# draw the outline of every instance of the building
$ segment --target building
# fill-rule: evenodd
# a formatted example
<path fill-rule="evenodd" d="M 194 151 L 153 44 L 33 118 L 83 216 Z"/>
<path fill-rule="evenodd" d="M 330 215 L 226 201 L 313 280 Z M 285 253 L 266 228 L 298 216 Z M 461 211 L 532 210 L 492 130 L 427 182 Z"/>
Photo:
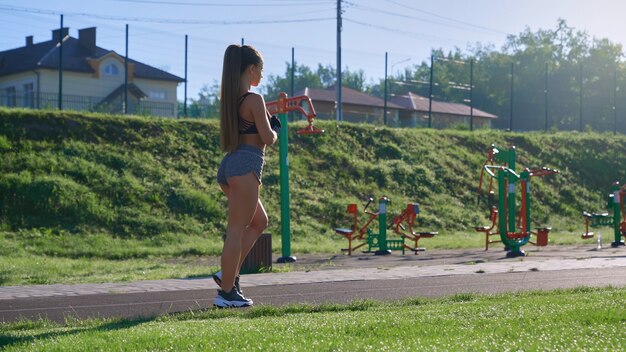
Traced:
<path fill-rule="evenodd" d="M 409 94 L 391 97 L 387 102 L 387 125 L 397 127 L 428 127 L 429 102 L 427 98 L 409 92 Z M 491 127 L 491 122 L 496 116 L 463 104 L 438 101 L 432 100 L 432 128 L 447 128 L 459 125 L 468 126 L 473 114 L 474 128 L 486 128 Z M 384 100 L 350 88 L 342 87 L 343 121 L 383 124 Z M 326 89 L 306 88 L 295 93 L 296 96 L 305 95 L 311 99 L 317 114 L 317 118 L 326 119 L 336 119 L 336 90 L 334 86 Z"/>
<path fill-rule="evenodd" d="M 350 88 L 342 87 L 342 100 L 343 120 L 351 122 L 363 122 L 377 124 L 383 124 L 384 104 L 384 100 Z M 324 119 L 336 119 L 336 88 L 333 86 L 326 89 L 312 88 L 306 88 L 295 93 L 295 96 L 306 95 L 311 99 L 317 114 L 317 118 Z M 387 121 L 388 125 L 395 126 L 402 106 L 396 104 L 389 101 L 387 103 Z"/>
<path fill-rule="evenodd" d="M 469 127 L 470 121 L 473 115 L 473 128 L 490 128 L 492 120 L 497 118 L 497 116 L 469 106 L 464 104 L 445 102 L 433 100 L 431 105 L 428 98 L 410 92 L 405 95 L 394 96 L 390 100 L 402 107 L 399 114 L 400 126 L 407 127 L 428 126 L 429 110 L 432 119 L 431 126 L 435 128 L 447 128 L 460 125 Z"/>
<path fill-rule="evenodd" d="M 170 117 L 176 117 L 178 109 L 177 98 L 177 87 L 184 79 L 164 71 L 128 58 L 128 87 L 125 83 L 125 58 L 114 51 L 101 48 L 96 45 L 96 28 L 92 27 L 79 30 L 78 39 L 69 36 L 69 28 L 53 30 L 51 40 L 33 44 L 33 36 L 28 36 L 23 47 L 0 52 L 0 105 L 12 107 L 21 107 L 41 109 L 46 108 L 58 109 L 59 91 L 62 88 L 61 108 L 83 111 L 95 111 L 113 113 L 124 113 L 125 92 L 128 91 L 128 113 Z M 59 83 L 59 73 L 60 55 L 59 38 L 62 38 L 62 87 Z"/>

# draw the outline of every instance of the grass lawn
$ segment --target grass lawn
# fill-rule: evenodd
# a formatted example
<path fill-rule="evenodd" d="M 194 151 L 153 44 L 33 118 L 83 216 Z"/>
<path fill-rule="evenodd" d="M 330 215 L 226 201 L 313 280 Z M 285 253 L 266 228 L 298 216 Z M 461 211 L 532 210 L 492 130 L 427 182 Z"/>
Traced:
<path fill-rule="evenodd" d="M 626 345 L 626 288 L 613 288 L 609 287 L 487 295 L 462 294 L 436 299 L 418 298 L 395 302 L 356 301 L 348 305 L 299 305 L 283 307 L 260 306 L 242 310 L 221 310 L 213 309 L 135 321 L 107 320 L 67 321 L 64 326 L 45 321 L 13 323 L 0 325 L 0 347 L 8 351 L 95 350 L 178 350 L 217 351 L 233 350 L 254 351 L 467 351 L 534 351 L 541 350 L 564 351 L 623 351 Z"/>

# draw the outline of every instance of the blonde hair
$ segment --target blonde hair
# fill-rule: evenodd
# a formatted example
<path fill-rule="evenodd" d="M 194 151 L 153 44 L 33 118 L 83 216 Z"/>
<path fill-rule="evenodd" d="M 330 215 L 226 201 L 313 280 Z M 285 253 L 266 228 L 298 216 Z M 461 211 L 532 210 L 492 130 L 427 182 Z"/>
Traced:
<path fill-rule="evenodd" d="M 239 121 L 238 114 L 241 76 L 250 65 L 261 65 L 263 61 L 261 54 L 251 46 L 245 45 L 242 46 L 234 44 L 227 47 L 224 57 L 221 87 L 220 108 L 220 139 L 221 151 L 228 152 L 234 151 L 237 147 L 239 142 Z"/>

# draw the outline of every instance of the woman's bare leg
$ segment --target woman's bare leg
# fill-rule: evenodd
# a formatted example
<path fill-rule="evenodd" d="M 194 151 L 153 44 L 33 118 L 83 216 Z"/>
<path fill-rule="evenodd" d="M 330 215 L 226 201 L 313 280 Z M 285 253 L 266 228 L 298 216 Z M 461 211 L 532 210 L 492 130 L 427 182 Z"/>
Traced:
<path fill-rule="evenodd" d="M 238 275 L 242 264 L 249 252 L 268 225 L 268 216 L 260 199 L 259 199 L 255 213 L 251 223 L 244 231 L 244 236 L 242 242 L 242 250 L 238 267 L 237 274 Z M 228 199 L 230 189 L 228 185 L 220 184 L 221 189 Z"/>
<path fill-rule="evenodd" d="M 226 237 L 221 258 L 222 278 L 222 289 L 228 292 L 232 290 L 235 278 L 238 273 L 240 263 L 242 259 L 243 242 L 246 230 L 252 222 L 256 212 L 259 200 L 259 185 L 258 180 L 253 173 L 241 176 L 233 176 L 228 179 L 228 221 Z"/>
<path fill-rule="evenodd" d="M 259 198 L 256 210 L 251 223 L 246 229 L 242 240 L 242 246 L 241 255 L 238 268 L 237 273 L 238 274 L 242 264 L 249 252 L 268 225 L 268 217 L 263 205 Z"/>

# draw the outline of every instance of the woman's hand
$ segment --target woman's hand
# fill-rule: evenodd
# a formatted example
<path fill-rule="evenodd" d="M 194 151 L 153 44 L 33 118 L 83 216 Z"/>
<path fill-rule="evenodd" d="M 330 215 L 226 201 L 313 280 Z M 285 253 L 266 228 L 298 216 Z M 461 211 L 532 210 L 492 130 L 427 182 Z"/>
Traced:
<path fill-rule="evenodd" d="M 274 115 L 273 114 L 270 118 L 270 126 L 272 130 L 278 134 L 279 134 L 282 126 L 280 120 Z"/>

